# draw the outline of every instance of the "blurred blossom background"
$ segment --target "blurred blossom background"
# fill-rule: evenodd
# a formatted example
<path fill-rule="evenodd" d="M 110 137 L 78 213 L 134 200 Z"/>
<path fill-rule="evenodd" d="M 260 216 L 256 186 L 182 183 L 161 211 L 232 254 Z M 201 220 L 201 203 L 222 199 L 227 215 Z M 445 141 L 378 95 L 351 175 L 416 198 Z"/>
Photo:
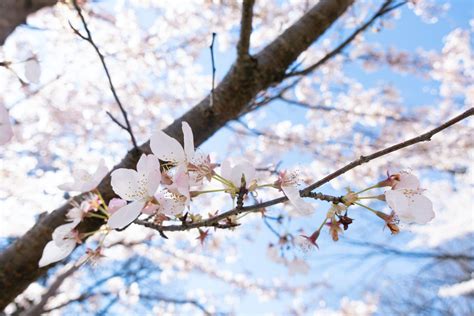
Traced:
<path fill-rule="evenodd" d="M 337 196 L 344 195 L 348 187 L 357 192 L 386 178 L 386 173 L 407 170 L 419 177 L 437 217 L 427 225 L 401 225 L 401 233 L 392 236 L 382 220 L 363 208 L 350 207 L 353 224 L 334 243 L 326 229 L 318 239 L 319 249 L 306 253 L 283 239 L 288 235 L 311 234 L 326 216 L 330 203 L 312 200 L 315 212 L 308 218 L 293 216 L 291 204 L 280 204 L 242 218 L 240 226 L 232 230 L 212 230 L 202 245 L 197 230 L 168 233 L 164 240 L 156 231 L 137 225 L 109 234 L 102 258 L 77 270 L 71 267 L 99 238 L 93 237 L 32 284 L 5 309 L 4 315 L 27 315 L 61 275 L 65 277 L 41 309 L 47 315 L 195 315 L 470 315 L 474 314 L 473 243 L 474 221 L 473 198 L 474 121 L 470 118 L 446 130 L 426 142 L 387 155 L 349 171 L 317 190 Z M 474 4 L 469 0 L 411 0 L 380 18 L 358 36 L 348 46 L 308 75 L 291 77 L 259 94 L 253 101 L 253 110 L 228 123 L 198 149 L 219 163 L 228 157 L 248 159 L 258 169 L 295 171 L 302 185 L 310 184 L 361 156 L 425 132 L 474 105 L 474 64 L 472 41 Z M 102 157 L 110 168 L 119 162 L 131 147 L 128 135 L 108 117 L 106 111 L 121 117 L 97 54 L 89 44 L 74 34 L 68 23 L 83 30 L 77 13 L 67 0 L 29 14 L 26 23 L 16 28 L 0 48 L 0 60 L 13 62 L 9 67 L 0 67 L 0 104 L 7 107 L 14 134 L 12 141 L 0 147 L 0 252 L 28 231 L 43 213 L 52 211 L 70 198 L 58 186 L 69 180 L 75 167 L 94 171 Z M 143 1 L 131 0 L 80 1 L 94 39 L 104 55 L 120 99 L 125 106 L 138 143 L 147 141 L 154 130 L 163 129 L 205 97 L 211 89 L 212 70 L 209 46 L 215 31 L 214 53 L 217 85 L 234 63 L 240 27 L 241 2 L 230 0 Z M 318 2 L 309 0 L 256 0 L 250 53 L 257 53 Z M 375 13 L 384 1 L 358 0 L 293 65 L 295 69 L 306 69 L 335 48 Z M 203 216 L 232 208 L 232 202 L 227 194 L 204 195 L 192 201 L 191 212 Z M 25 61 L 33 57 L 39 61 L 40 73 L 37 83 L 28 81 Z M 279 190 L 258 190 L 257 202 L 282 196 Z M 278 180 L 273 172 L 259 171 L 262 184 Z M 385 202 L 371 202 L 371 208 L 390 213 Z"/>

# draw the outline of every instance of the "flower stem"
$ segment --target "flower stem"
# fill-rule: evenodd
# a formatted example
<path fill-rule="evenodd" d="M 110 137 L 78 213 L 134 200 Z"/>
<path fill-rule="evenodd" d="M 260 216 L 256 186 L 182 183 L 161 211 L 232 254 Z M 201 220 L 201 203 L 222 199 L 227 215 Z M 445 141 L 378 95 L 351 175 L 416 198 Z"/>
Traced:
<path fill-rule="evenodd" d="M 217 192 L 222 192 L 228 190 L 226 189 L 212 189 L 210 190 L 194 191 L 193 192 L 196 196 L 201 194 Z"/>
<path fill-rule="evenodd" d="M 367 206 L 363 204 L 356 202 L 353 203 L 369 210 L 374 213 L 377 214 L 378 211 L 374 210 L 374 209 Z"/>
<path fill-rule="evenodd" d="M 355 193 L 355 194 L 359 195 L 358 194 L 368 191 L 372 189 L 377 188 L 379 187 L 377 183 L 376 185 L 371 186 L 367 188 Z"/>
<path fill-rule="evenodd" d="M 87 217 L 93 217 L 103 219 L 108 219 L 108 217 L 107 216 L 96 213 L 90 213 L 90 211 L 87 215 Z"/>
<path fill-rule="evenodd" d="M 380 197 L 378 196 L 365 196 L 361 197 L 358 197 L 358 199 L 377 199 Z"/>

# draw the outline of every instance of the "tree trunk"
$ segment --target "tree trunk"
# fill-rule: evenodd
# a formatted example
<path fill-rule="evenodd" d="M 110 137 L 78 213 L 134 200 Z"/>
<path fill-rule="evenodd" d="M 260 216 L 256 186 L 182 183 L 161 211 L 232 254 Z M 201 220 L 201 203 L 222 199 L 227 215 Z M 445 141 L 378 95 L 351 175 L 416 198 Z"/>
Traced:
<path fill-rule="evenodd" d="M 47 6 L 51 6 L 57 3 L 57 0 L 0 0 L 0 46 L 3 45 L 6 39 L 14 30 L 17 26 L 25 22 L 28 15 L 39 10 L 40 9 Z"/>
<path fill-rule="evenodd" d="M 215 90 L 213 104 L 211 108 L 208 96 L 165 129 L 166 133 L 182 141 L 181 121 L 187 121 L 193 129 L 196 146 L 200 145 L 228 122 L 238 117 L 244 109 L 260 91 L 267 89 L 271 85 L 281 82 L 287 69 L 296 59 L 305 50 L 326 31 L 351 4 L 355 0 L 322 0 L 260 52 L 256 55 L 235 63 Z M 28 285 L 46 272 L 53 265 L 43 268 L 38 268 L 38 262 L 42 254 L 43 249 L 47 242 L 51 240 L 51 234 L 56 227 L 64 223 L 65 215 L 70 207 L 67 203 L 44 217 L 23 236 L 17 240 L 0 255 L 0 286 L 1 292 L 0 305 L 2 309 L 24 290 Z M 149 141 L 140 146 L 140 151 L 131 149 L 115 168 L 135 168 L 136 163 L 142 153 L 150 153 Z M 110 173 L 103 180 L 99 187 L 101 193 L 107 201 L 115 195 L 110 185 Z M 103 222 L 96 220 L 87 219 L 85 223 L 81 223 L 80 230 L 88 230 L 97 229 Z"/>

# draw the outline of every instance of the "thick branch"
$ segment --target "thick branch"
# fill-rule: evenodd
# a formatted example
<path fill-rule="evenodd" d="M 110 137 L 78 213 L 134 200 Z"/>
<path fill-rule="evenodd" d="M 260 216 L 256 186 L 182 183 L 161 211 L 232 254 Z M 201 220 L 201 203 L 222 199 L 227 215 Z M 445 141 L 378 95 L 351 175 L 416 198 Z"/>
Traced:
<path fill-rule="evenodd" d="M 326 31 L 333 22 L 352 4 L 353 0 L 322 0 L 260 52 L 254 56 L 255 60 L 250 63 L 238 63 L 233 66 L 215 90 L 214 95 L 214 105 L 210 106 L 210 96 L 207 97 L 164 130 L 169 135 L 182 141 L 181 121 L 187 121 L 193 130 L 196 146 L 200 145 L 228 122 L 236 118 L 246 106 L 259 92 L 284 79 L 284 75 L 288 68 L 297 58 L 305 50 Z M 70 208 L 69 204 L 65 204 L 41 220 L 22 237 L 17 240 L 0 255 L 0 286 L 2 293 L 0 300 L 0 309 L 2 309 L 27 287 L 32 282 L 47 271 L 51 266 L 39 269 L 38 263 L 45 245 L 51 238 L 51 234 L 56 227 L 64 223 L 65 215 Z M 115 168 L 135 168 L 141 152 L 150 153 L 149 141 L 140 146 L 139 150 L 132 149 Z M 100 192 L 106 201 L 115 196 L 110 184 L 110 173 L 98 187 Z M 84 231 L 94 231 L 104 223 L 99 220 L 88 219 L 78 227 Z M 75 198 L 81 200 L 83 194 Z"/>

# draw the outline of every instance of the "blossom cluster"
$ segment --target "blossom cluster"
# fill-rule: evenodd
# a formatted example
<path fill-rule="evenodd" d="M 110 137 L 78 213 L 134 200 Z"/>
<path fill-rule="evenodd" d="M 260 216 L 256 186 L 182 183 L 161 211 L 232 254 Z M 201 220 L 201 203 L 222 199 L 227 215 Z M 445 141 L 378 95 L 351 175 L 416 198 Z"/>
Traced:
<path fill-rule="evenodd" d="M 182 122 L 183 146 L 176 140 L 160 130 L 152 135 L 150 143 L 152 154 L 143 154 L 138 161 L 135 169 L 122 168 L 111 171 L 111 187 L 119 198 L 112 198 L 107 205 L 96 188 L 109 171 L 102 160 L 95 173 L 91 174 L 83 170 L 73 171 L 74 181 L 59 187 L 67 191 L 92 192 L 82 203 L 73 202 L 73 207 L 67 214 L 68 223 L 60 226 L 53 232 L 53 239 L 45 248 L 40 263 L 41 267 L 67 257 L 79 242 L 96 232 L 79 233 L 78 226 L 86 217 L 98 217 L 106 222 L 105 228 L 100 230 L 106 235 L 112 230 L 125 228 L 132 223 L 142 214 L 147 215 L 149 219 L 154 218 L 156 223 L 160 223 L 164 220 L 182 219 L 183 213 L 190 214 L 190 202 L 202 194 L 221 193 L 227 194 L 237 203 L 237 207 L 242 207 L 243 201 L 248 194 L 264 187 L 274 188 L 283 192 L 295 210 L 291 215 L 310 216 L 315 212 L 315 207 L 305 199 L 318 196 L 305 195 L 298 187 L 298 179 L 297 174 L 282 170 L 274 182 L 262 184 L 258 176 L 256 168 L 248 161 L 239 161 L 223 160 L 217 173 L 218 164 L 211 161 L 210 156 L 195 150 L 192 130 L 187 122 Z M 349 190 L 347 194 L 338 198 L 334 196 L 331 206 L 319 228 L 309 236 L 303 235 L 297 236 L 292 242 L 307 251 L 318 246 L 316 242 L 323 227 L 328 227 L 333 240 L 337 241 L 343 230 L 347 230 L 352 221 L 348 214 L 348 208 L 352 206 L 364 207 L 383 219 L 393 233 L 398 233 L 398 219 L 408 223 L 425 224 L 434 217 L 431 201 L 424 196 L 418 180 L 414 175 L 404 172 L 387 176 L 385 180 L 358 192 Z M 373 209 L 360 202 L 367 199 L 385 200 L 392 210 L 391 215 Z M 361 196 L 363 192 L 382 187 L 391 187 L 383 195 L 369 196 Z M 202 189 L 205 183 L 219 182 L 221 187 L 214 189 Z M 209 235 L 199 229 L 201 242 Z M 237 218 L 229 218 L 230 227 L 237 224 Z M 191 220 L 198 222 L 203 217 L 191 215 Z M 92 253 L 101 252 L 97 250 Z"/>

